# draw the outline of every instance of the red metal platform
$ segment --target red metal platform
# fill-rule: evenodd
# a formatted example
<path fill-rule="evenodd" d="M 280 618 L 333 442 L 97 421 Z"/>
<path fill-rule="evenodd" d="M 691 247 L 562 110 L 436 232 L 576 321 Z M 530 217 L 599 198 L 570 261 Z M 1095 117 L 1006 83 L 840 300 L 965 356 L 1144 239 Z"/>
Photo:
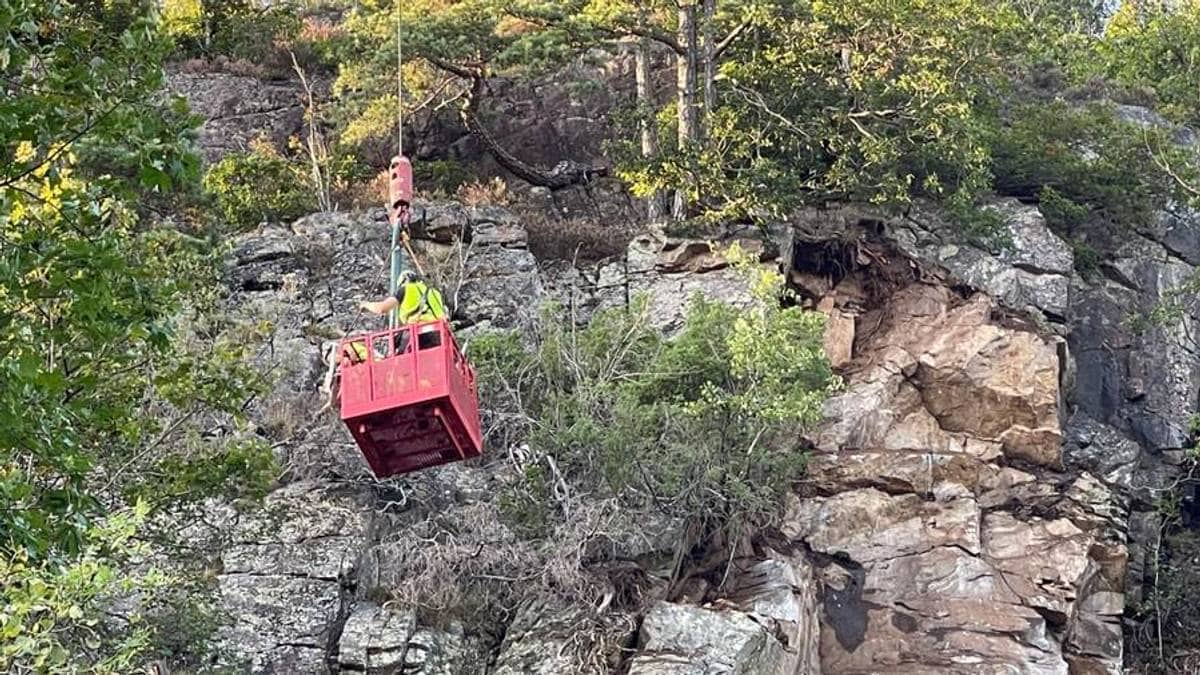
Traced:
<path fill-rule="evenodd" d="M 445 319 L 351 338 L 342 341 L 339 353 L 345 354 L 347 345 L 358 345 L 360 354 L 365 346 L 366 360 L 356 364 L 343 355 L 340 390 L 341 416 L 376 476 L 386 477 L 479 456 L 483 450 L 475 373 L 460 351 Z"/>

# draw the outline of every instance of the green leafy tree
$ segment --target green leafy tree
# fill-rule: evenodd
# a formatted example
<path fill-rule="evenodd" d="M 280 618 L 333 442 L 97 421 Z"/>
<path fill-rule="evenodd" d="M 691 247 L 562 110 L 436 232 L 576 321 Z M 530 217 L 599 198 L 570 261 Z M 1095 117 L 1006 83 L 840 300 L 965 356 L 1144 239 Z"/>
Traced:
<path fill-rule="evenodd" d="M 1142 3 L 1126 2 L 1110 21 L 1098 48 L 1105 74 L 1126 86 L 1149 90 L 1160 103 L 1160 110 L 1177 121 L 1192 124 L 1200 123 L 1200 1 L 1184 0 L 1178 3 Z"/>
<path fill-rule="evenodd" d="M 1170 199 L 1187 197 L 1168 173 L 1159 164 L 1168 160 L 1183 169 L 1187 166 L 1187 150 L 1171 144 L 1172 129 L 1149 129 L 1121 120 L 1109 104 L 1072 105 L 1061 101 L 1015 105 L 1004 122 L 993 129 L 987 141 L 991 151 L 995 186 L 1001 193 L 1040 201 L 1050 222 L 1070 234 L 1080 227 L 1145 225 Z"/>
<path fill-rule="evenodd" d="M 725 215 L 782 214 L 799 204 L 851 199 L 903 205 L 916 193 L 970 200 L 989 185 L 988 154 L 982 133 L 996 104 L 993 90 L 1005 81 L 1000 69 L 1016 19 L 1003 5 L 963 0 L 953 2 L 859 3 L 781 2 L 752 16 L 746 38 L 734 44 L 719 73 L 724 92 L 710 122 L 709 139 L 690 161 L 631 163 L 625 173 L 638 193 L 681 186 L 711 211 Z"/>
<path fill-rule="evenodd" d="M 261 457 L 265 449 L 250 437 L 238 435 L 177 448 L 175 441 L 191 422 L 209 415 L 234 416 L 260 386 L 239 364 L 248 343 L 180 342 L 181 319 L 215 301 L 220 249 L 139 217 L 133 206 L 136 199 L 165 194 L 196 178 L 198 162 L 192 151 L 190 118 L 162 95 L 161 61 L 169 49 L 152 2 L 75 3 L 68 0 L 8 0 L 0 4 L 0 34 L 9 37 L 0 49 L 0 242 L 0 503 L 0 555 L 55 576 L 82 552 L 97 549 L 88 538 L 96 519 L 125 503 L 127 492 L 169 464 L 201 463 L 224 478 L 249 466 L 260 470 L 230 484 L 239 487 L 265 479 L 262 462 L 247 462 L 247 453 Z M 195 484 L 142 492 L 154 508 L 223 491 L 219 481 L 202 489 Z"/>
<path fill-rule="evenodd" d="M 164 30 L 174 40 L 176 51 L 186 56 L 209 56 L 222 55 L 262 63 L 263 59 L 274 55 L 276 40 L 293 35 L 299 30 L 299 22 L 290 6 L 264 6 L 251 0 L 163 0 L 162 7 Z"/>
<path fill-rule="evenodd" d="M 241 409 L 263 384 L 242 365 L 252 341 L 236 339 L 219 320 L 199 318 L 217 303 L 221 248 L 140 216 L 137 205 L 164 199 L 197 177 L 198 161 L 192 150 L 192 118 L 181 104 L 164 97 L 161 63 L 171 46 L 161 33 L 154 3 L 138 1 L 0 0 L 0 191 L 0 528 L 0 669 L 9 672 L 128 672 L 149 643 L 153 628 L 133 614 L 118 622 L 105 613 L 110 602 L 134 596 L 153 603 L 154 575 L 129 569 L 134 532 L 147 515 L 212 496 L 260 491 L 274 473 L 270 451 L 249 433 L 200 436 L 199 424 L 219 420 L 235 430 Z"/>
<path fill-rule="evenodd" d="M 148 507 L 142 504 L 128 511 L 114 514 L 103 524 L 87 529 L 87 546 L 75 558 L 55 565 L 34 559 L 24 550 L 0 556 L 0 580 L 5 590 L 0 596 L 0 669 L 8 673 L 131 673 L 151 646 L 152 632 L 143 617 L 133 611 L 116 620 L 106 614 L 107 605 L 123 594 L 152 595 L 173 580 L 154 572 L 129 574 L 118 568 L 117 562 L 127 562 L 133 555 L 146 553 L 147 545 L 138 543 L 133 537 L 147 516 Z"/>
<path fill-rule="evenodd" d="M 317 204 L 311 178 L 302 163 L 283 156 L 268 143 L 261 141 L 252 144 L 248 152 L 229 155 L 210 167 L 204 176 L 203 187 L 229 228 L 234 231 L 255 226 L 263 222 L 289 221 L 316 210 Z"/>
<path fill-rule="evenodd" d="M 717 110 L 718 93 L 717 72 L 726 52 L 754 22 L 756 15 L 769 9 L 769 3 L 750 0 L 705 0 L 686 2 L 629 2 L 625 0 L 575 0 L 567 2 L 526 1 L 511 4 L 506 13 L 564 35 L 577 44 L 590 47 L 624 41 L 636 41 L 638 94 L 641 123 L 641 150 L 643 160 L 655 161 L 667 154 L 657 141 L 660 135 L 649 120 L 660 112 L 660 102 L 653 100 L 649 87 L 649 65 L 652 50 L 667 51 L 674 58 L 676 75 L 673 115 L 675 157 L 688 158 L 704 140 L 710 116 Z M 677 220 L 688 216 L 694 202 L 684 190 L 676 190 L 670 214 Z M 660 210 L 657 195 L 650 195 L 650 219 L 656 221 Z"/>
<path fill-rule="evenodd" d="M 425 1 L 404 3 L 397 14 L 393 3 L 378 1 L 365 2 L 346 20 L 355 55 L 349 56 L 335 87 L 352 116 L 346 123 L 342 142 L 355 143 L 375 138 L 394 138 L 397 106 L 396 81 L 396 32 L 400 31 L 410 63 L 404 75 L 410 100 L 430 105 L 451 100 L 460 100 L 459 111 L 463 124 L 506 169 L 536 185 L 556 186 L 563 179 L 519 159 L 494 140 L 484 124 L 481 103 L 487 92 L 487 80 L 495 74 L 520 72 L 526 74 L 548 64 L 559 63 L 577 48 L 568 41 L 555 39 L 540 28 L 510 17 L 499 0 Z M 419 110 L 411 106 L 408 111 L 410 120 Z"/>

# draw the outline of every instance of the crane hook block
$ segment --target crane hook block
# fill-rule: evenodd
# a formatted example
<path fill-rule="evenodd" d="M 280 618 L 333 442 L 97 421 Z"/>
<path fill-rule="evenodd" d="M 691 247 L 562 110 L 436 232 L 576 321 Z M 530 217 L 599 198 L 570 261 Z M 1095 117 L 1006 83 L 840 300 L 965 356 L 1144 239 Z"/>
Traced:
<path fill-rule="evenodd" d="M 402 220 L 407 214 L 412 201 L 413 189 L 413 175 L 412 164 L 408 158 L 399 155 L 392 158 L 389 171 L 389 219 L 393 225 Z"/>

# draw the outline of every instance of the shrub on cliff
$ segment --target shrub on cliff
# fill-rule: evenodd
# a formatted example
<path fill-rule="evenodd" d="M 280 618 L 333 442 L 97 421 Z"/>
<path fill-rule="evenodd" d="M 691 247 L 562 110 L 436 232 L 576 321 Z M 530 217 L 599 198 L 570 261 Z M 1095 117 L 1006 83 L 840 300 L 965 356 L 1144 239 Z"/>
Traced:
<path fill-rule="evenodd" d="M 1170 143 L 1171 129 L 1148 129 L 1121 119 L 1111 106 L 1102 104 L 1074 105 L 1061 101 L 1018 105 L 989 134 L 996 189 L 1003 194 L 1039 200 L 1051 225 L 1065 234 L 1088 224 L 1117 224 L 1133 226 L 1146 223 L 1173 198 L 1185 198 L 1171 177 L 1159 167 L 1166 160 L 1184 172 L 1190 169 L 1186 152 Z"/>
<path fill-rule="evenodd" d="M 254 142 L 248 152 L 227 156 L 210 168 L 203 179 L 203 186 L 221 216 L 232 229 L 245 229 L 266 221 L 284 221 L 296 219 L 317 209 L 316 199 L 310 187 L 305 168 L 301 163 L 287 159 L 265 142 Z"/>
<path fill-rule="evenodd" d="M 162 7 L 164 32 L 174 41 L 177 55 L 187 57 L 206 57 L 223 56 L 262 65 L 284 66 L 279 45 L 293 40 L 302 33 L 301 22 L 290 7 L 261 7 L 250 0 L 164 0 Z"/>
<path fill-rule="evenodd" d="M 510 337 L 481 338 L 472 343 L 472 357 L 478 366 L 493 428 L 506 428 L 509 439 L 528 443 L 520 459 L 524 480 L 504 497 L 505 510 L 530 532 L 537 532 L 569 513 L 583 495 L 610 495 L 625 508 L 660 515 L 681 523 L 690 536 L 680 540 L 684 551 L 711 535 L 743 533 L 745 526 L 766 523 L 778 512 L 784 494 L 804 470 L 803 432 L 819 419 L 821 404 L 837 383 L 822 350 L 822 316 L 778 303 L 783 284 L 779 274 L 743 265 L 755 299 L 744 309 L 696 297 L 679 335 L 667 339 L 649 322 L 655 308 L 643 297 L 629 307 L 599 312 L 586 327 L 578 328 L 551 309 L 539 324 L 536 346 L 526 352 Z"/>
<path fill-rule="evenodd" d="M 1177 121 L 1193 125 L 1200 124 L 1200 5 L 1194 1 L 1174 3 L 1125 3 L 1110 21 L 1098 49 L 1101 65 L 1106 75 L 1127 86 L 1149 91 L 1159 105 L 1160 111 Z"/>

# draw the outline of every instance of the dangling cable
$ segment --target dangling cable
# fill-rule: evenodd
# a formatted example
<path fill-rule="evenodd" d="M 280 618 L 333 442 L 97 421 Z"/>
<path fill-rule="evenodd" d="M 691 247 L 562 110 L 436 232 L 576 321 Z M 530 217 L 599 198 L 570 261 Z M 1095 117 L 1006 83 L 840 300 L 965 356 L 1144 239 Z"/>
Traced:
<path fill-rule="evenodd" d="M 400 0 L 397 0 L 396 7 L 396 37 L 397 59 L 397 115 L 398 137 L 398 154 L 403 157 L 403 72 L 402 31 L 401 8 Z"/>

